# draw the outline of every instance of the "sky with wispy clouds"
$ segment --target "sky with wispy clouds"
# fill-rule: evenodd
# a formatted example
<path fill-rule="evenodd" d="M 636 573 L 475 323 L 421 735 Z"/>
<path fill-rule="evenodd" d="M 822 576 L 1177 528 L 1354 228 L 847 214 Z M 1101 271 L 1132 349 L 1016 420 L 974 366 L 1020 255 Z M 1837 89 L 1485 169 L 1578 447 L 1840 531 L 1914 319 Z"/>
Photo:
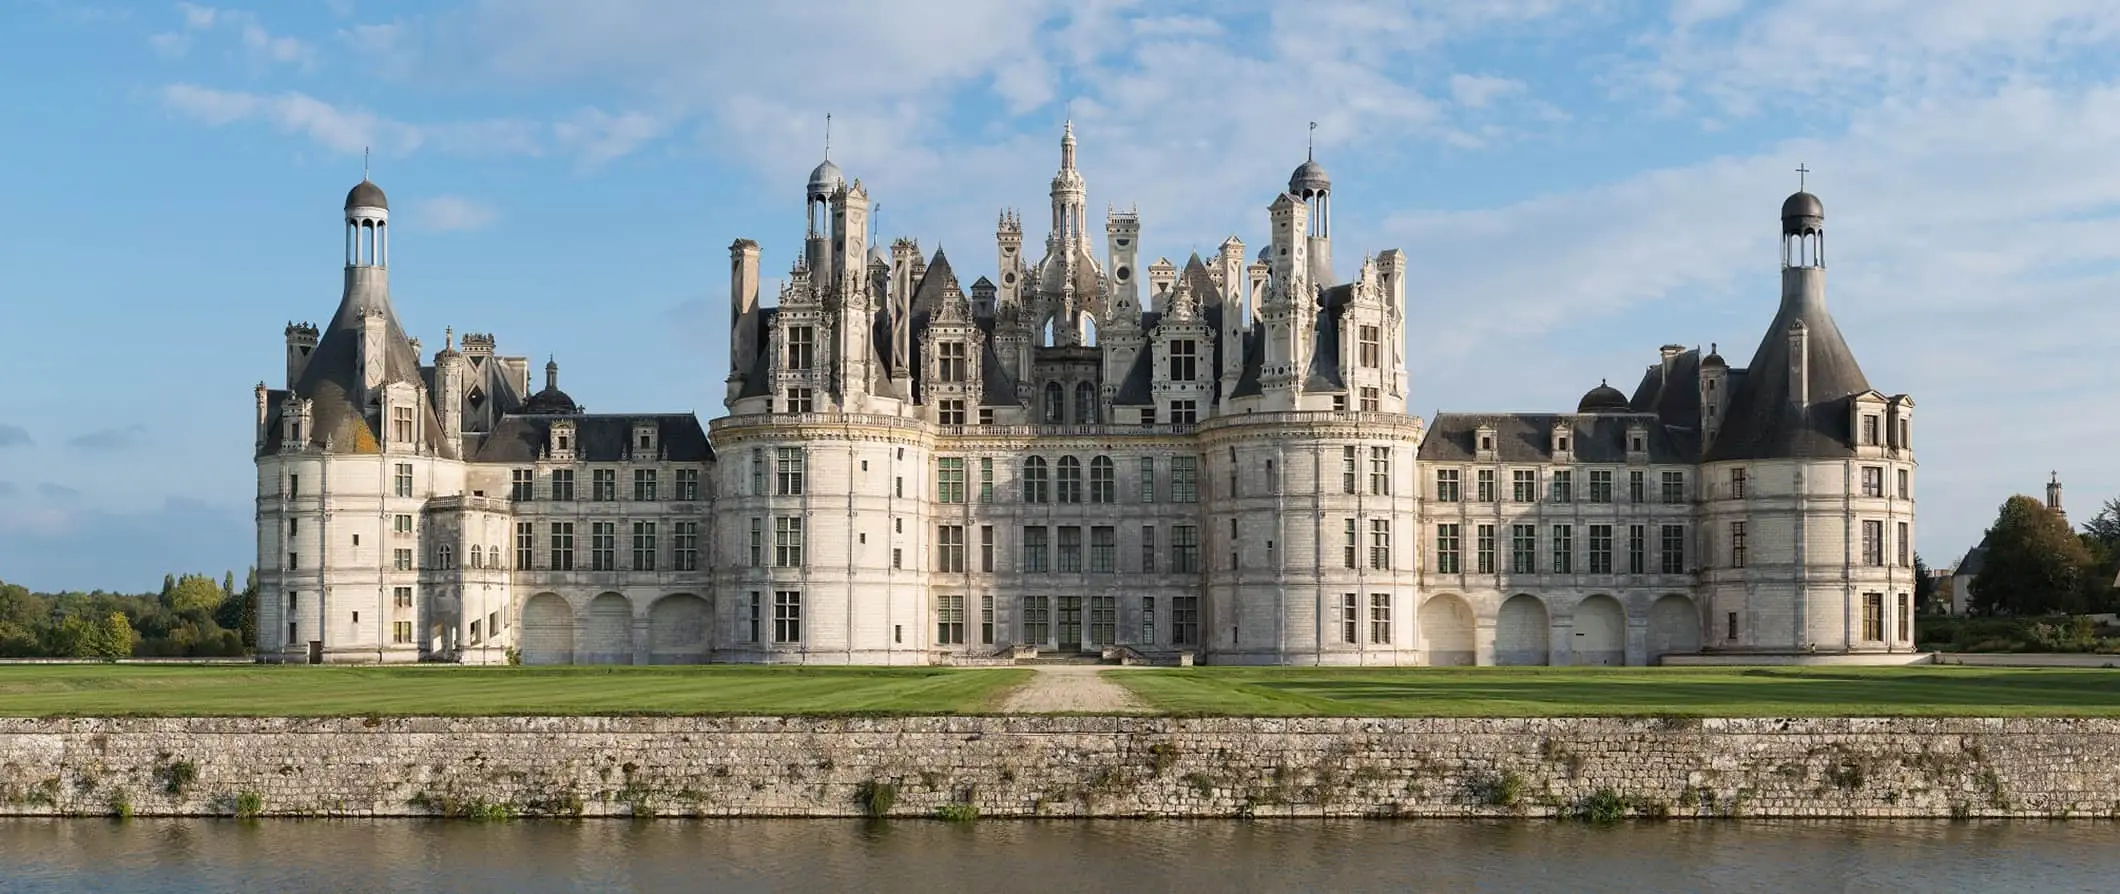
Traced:
<path fill-rule="evenodd" d="M 1922 554 L 1942 566 L 1974 542 L 2002 499 L 2061 474 L 2079 520 L 2120 490 L 2113 348 L 2120 321 L 2120 0 L 1312 0 L 1278 3 L 1231 0 L 820 0 L 738 4 L 674 0 L 257 3 L 247 6 L 16 0 L 0 8 L 0 269 L 0 578 L 46 587 L 151 588 L 167 570 L 242 568 L 252 559 L 252 385 L 283 380 L 282 325 L 329 317 L 339 295 L 339 206 L 368 149 L 394 209 L 393 288 L 398 314 L 431 351 L 445 328 L 495 332 L 502 351 L 559 358 L 567 390 L 593 410 L 719 410 L 726 356 L 727 244 L 754 237 L 776 275 L 800 248 L 802 187 L 833 114 L 831 158 L 871 188 L 882 234 L 947 248 L 965 280 L 992 270 L 995 211 L 1016 206 L 1042 222 L 1061 120 L 1073 116 L 1092 205 L 1138 206 L 1148 253 L 1180 260 L 1233 234 L 1262 244 L 1266 209 L 1316 127 L 1317 155 L 1333 174 L 1336 254 L 1346 276 L 1362 254 L 1398 246 L 1413 264 L 1408 345 L 1416 410 L 1564 410 L 1603 378 L 1630 388 L 1661 344 L 1720 345 L 1739 364 L 1760 340 L 1777 302 L 1777 209 L 1804 163 L 1829 212 L 1830 305 L 1874 386 L 1915 396 Z"/>

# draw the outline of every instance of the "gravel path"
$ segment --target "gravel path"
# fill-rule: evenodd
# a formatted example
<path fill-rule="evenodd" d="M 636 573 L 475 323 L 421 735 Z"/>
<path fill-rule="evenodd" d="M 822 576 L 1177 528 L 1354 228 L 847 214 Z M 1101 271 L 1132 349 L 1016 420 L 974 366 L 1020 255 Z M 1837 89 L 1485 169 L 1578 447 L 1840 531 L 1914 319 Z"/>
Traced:
<path fill-rule="evenodd" d="M 1002 708 L 1005 713 L 1075 713 L 1120 714 L 1147 713 L 1149 709 L 1128 690 L 1101 675 L 1104 667 L 1081 665 L 1037 666 L 1035 677 L 1009 695 Z"/>

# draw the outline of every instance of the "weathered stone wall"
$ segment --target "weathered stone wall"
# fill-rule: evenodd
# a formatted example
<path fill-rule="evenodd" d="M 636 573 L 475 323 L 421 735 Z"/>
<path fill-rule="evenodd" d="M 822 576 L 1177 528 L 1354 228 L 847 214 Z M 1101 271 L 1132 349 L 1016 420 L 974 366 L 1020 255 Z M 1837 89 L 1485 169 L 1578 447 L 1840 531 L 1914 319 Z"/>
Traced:
<path fill-rule="evenodd" d="M 2120 719 L 1183 719 L 1091 717 L 837 718 L 605 718 L 0 719 L 0 814 L 395 816 L 857 816 L 888 803 L 888 815 L 1073 816 L 1539 816 L 1625 813 L 1677 817 L 2111 817 L 2120 816 Z"/>

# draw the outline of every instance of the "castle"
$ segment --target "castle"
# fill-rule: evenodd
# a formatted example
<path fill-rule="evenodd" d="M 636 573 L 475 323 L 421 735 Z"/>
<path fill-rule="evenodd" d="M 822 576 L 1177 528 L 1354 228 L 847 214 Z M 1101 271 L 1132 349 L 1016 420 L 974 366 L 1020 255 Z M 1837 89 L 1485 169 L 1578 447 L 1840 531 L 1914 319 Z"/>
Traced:
<path fill-rule="evenodd" d="M 289 662 L 981 664 L 1076 652 L 1151 661 L 1300 665 L 1649 664 L 1661 661 L 1904 660 L 1912 657 L 1912 400 L 1872 390 L 1825 306 L 1823 205 L 1801 190 L 1783 204 L 1781 302 L 1749 366 L 1666 345 L 1631 395 L 1600 383 L 1571 412 L 1407 414 L 1406 255 L 1394 249 L 1362 260 L 1342 283 L 1332 260 L 1331 179 L 1313 157 L 1268 204 L 1268 243 L 1254 256 L 1233 236 L 1210 257 L 1141 264 L 1137 215 L 1111 211 L 1097 253 L 1071 125 L 1062 137 L 1044 249 L 1029 259 L 1018 213 L 1001 213 L 992 273 L 964 285 L 947 257 L 904 239 L 871 246 L 868 191 L 827 159 L 808 178 L 804 248 L 771 306 L 761 303 L 759 243 L 733 243 L 726 415 L 588 413 L 559 387 L 555 363 L 533 392 L 527 357 L 500 354 L 490 334 L 449 335 L 430 359 L 400 328 L 389 301 L 388 199 L 366 178 L 347 195 L 345 293 L 329 325 L 287 327 L 285 388 L 256 387 L 261 655 Z"/>

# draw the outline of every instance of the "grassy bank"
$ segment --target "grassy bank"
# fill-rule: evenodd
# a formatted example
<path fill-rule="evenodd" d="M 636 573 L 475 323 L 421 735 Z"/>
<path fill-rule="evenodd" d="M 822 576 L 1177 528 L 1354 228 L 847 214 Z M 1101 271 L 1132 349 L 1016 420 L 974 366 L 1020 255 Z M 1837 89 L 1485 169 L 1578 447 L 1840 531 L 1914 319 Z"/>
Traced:
<path fill-rule="evenodd" d="M 584 714 L 753 715 L 864 713 L 949 714 L 991 712 L 1006 692 L 1029 677 L 1029 670 L 814 668 L 743 666 L 675 667 L 264 667 L 260 666 L 0 665 L 0 716 L 325 716 L 384 715 L 575 715 Z"/>
<path fill-rule="evenodd" d="M 1563 716 L 1602 715 L 1767 716 L 2120 716 L 2120 671 L 2091 669 L 1956 668 L 1952 667 L 1795 669 L 1595 668 L 1455 668 L 1333 669 L 1199 667 L 1181 670 L 1107 673 L 1160 713 L 1231 716 Z"/>

